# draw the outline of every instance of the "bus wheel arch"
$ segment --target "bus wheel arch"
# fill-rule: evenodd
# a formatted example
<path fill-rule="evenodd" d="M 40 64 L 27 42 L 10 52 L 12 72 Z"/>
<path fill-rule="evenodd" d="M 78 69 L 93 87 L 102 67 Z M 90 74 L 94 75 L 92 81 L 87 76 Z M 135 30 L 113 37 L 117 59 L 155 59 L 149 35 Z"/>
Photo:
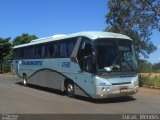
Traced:
<path fill-rule="evenodd" d="M 23 85 L 26 86 L 27 86 L 27 77 L 26 73 L 23 73 Z"/>
<path fill-rule="evenodd" d="M 72 98 L 75 96 L 74 87 L 74 82 L 72 80 L 68 79 L 67 78 L 64 82 L 64 84 L 65 90 L 68 96 Z"/>

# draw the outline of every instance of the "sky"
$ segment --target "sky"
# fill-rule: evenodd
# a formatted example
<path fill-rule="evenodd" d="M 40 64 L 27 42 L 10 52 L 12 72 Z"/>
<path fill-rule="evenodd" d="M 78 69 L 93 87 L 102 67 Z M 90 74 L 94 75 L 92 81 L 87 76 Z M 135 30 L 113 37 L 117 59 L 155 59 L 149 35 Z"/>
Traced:
<path fill-rule="evenodd" d="M 9 37 L 12 39 L 24 33 L 34 34 L 40 38 L 42 37 L 46 37 L 51 36 L 57 34 L 67 34 L 84 31 L 100 31 L 104 30 L 107 25 L 106 26 L 105 20 L 105 16 L 108 11 L 107 6 L 106 7 L 107 0 L 0 0 L 0 37 L 6 38 Z M 151 39 L 156 46 L 158 47 L 157 51 L 150 55 L 149 61 L 153 63 L 158 62 L 160 62 L 160 33 L 156 31 L 153 31 L 153 36 L 152 34 Z"/>

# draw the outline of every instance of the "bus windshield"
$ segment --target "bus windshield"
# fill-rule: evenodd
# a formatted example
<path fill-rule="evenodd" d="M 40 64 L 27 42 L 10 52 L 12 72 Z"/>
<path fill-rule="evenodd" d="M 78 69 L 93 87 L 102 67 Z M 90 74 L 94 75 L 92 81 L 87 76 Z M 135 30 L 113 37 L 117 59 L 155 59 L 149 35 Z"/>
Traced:
<path fill-rule="evenodd" d="M 99 39 L 97 40 L 96 41 L 96 45 L 97 57 L 98 71 L 107 71 L 111 70 L 109 71 L 114 72 L 129 71 L 133 71 L 133 72 L 137 70 L 137 64 L 136 62 L 134 49 L 133 44 L 131 40 L 119 39 Z"/>

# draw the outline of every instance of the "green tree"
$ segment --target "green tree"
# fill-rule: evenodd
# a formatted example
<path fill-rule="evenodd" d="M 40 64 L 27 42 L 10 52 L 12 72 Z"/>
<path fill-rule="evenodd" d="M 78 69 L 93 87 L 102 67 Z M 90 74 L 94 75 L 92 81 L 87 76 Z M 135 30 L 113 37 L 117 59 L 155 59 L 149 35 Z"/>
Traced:
<path fill-rule="evenodd" d="M 143 59 L 139 59 L 141 60 L 138 60 L 138 68 L 139 72 L 151 72 L 152 70 L 152 63 L 151 63 L 148 61 Z"/>
<path fill-rule="evenodd" d="M 142 54 L 144 57 L 148 57 L 148 55 L 156 50 L 156 46 L 154 45 L 150 39 L 150 35 L 152 35 L 152 30 L 155 29 L 159 30 L 160 32 L 160 1 L 158 0 L 113 0 L 109 0 L 107 4 L 109 11 L 106 16 L 106 20 L 107 26 L 105 30 L 110 32 L 114 32 L 124 34 L 128 36 L 133 39 L 133 41 L 136 47 L 137 52 Z"/>
<path fill-rule="evenodd" d="M 8 41 L 10 41 L 10 38 L 4 38 L 6 39 L 0 38 L 0 70 L 1 68 L 0 72 L 2 73 L 3 72 L 2 69 L 2 65 L 4 61 L 12 58 L 12 44 Z"/>
<path fill-rule="evenodd" d="M 20 36 L 17 36 L 17 37 L 13 39 L 13 44 L 14 46 L 17 45 L 28 43 L 32 40 L 39 38 L 35 35 L 29 35 L 28 33 L 24 33 Z"/>
<path fill-rule="evenodd" d="M 160 71 L 160 62 L 153 64 L 153 67 L 152 67 L 154 71 Z"/>

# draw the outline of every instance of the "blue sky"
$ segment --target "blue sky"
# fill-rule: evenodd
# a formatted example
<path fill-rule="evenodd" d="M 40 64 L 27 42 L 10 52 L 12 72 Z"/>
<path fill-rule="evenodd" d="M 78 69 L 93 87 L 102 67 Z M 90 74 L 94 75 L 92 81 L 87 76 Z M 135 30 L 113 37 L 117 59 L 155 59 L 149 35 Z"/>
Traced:
<path fill-rule="evenodd" d="M 106 6 L 107 0 L 0 0 L 0 37 L 11 37 L 12 39 L 18 35 L 20 35 L 23 33 L 35 34 L 39 37 L 44 37 L 51 36 L 55 34 L 66 34 L 78 32 L 83 31 L 99 31 L 104 30 L 106 26 L 105 21 L 105 16 L 107 12 L 108 11 Z M 160 33 L 156 31 L 153 32 L 155 33 L 151 36 L 151 40 L 158 46 L 158 50 L 154 53 L 150 55 L 150 59 L 149 59 L 152 63 L 160 61 Z"/>

